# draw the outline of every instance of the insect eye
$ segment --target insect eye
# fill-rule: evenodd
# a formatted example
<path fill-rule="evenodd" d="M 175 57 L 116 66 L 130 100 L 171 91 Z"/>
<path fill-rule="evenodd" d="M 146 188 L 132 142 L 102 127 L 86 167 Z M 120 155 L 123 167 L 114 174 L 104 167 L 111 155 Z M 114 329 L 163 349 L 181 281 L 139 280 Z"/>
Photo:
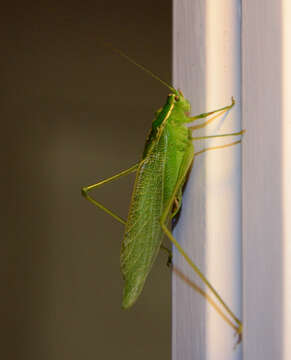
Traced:
<path fill-rule="evenodd" d="M 175 96 L 175 100 L 178 101 L 180 100 L 179 96 Z"/>

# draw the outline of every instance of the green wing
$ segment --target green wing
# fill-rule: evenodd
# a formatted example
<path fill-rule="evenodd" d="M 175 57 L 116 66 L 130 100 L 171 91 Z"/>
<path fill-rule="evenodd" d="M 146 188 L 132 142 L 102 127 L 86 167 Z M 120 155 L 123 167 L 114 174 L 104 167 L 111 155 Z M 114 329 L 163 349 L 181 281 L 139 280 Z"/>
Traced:
<path fill-rule="evenodd" d="M 159 251 L 162 242 L 163 232 L 160 223 L 160 218 L 163 212 L 163 204 L 164 182 L 165 169 L 166 139 L 162 135 L 152 150 L 145 158 L 137 173 L 128 217 L 125 229 L 125 234 L 121 251 L 121 269 L 125 283 L 124 285 L 123 300 L 122 304 L 123 308 L 128 308 L 136 301 L 143 288 L 147 276 Z"/>

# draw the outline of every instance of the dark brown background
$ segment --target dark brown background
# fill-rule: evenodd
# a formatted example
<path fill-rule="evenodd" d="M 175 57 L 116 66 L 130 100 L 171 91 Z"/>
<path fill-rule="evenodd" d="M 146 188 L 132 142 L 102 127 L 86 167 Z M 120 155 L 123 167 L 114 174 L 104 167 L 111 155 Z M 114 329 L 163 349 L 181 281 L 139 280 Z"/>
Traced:
<path fill-rule="evenodd" d="M 122 281 L 119 268 L 119 255 L 123 226 L 84 200 L 80 194 L 80 187 L 107 177 L 134 164 L 139 158 L 155 110 L 164 103 L 168 90 L 117 55 L 97 45 L 96 39 L 108 40 L 166 80 L 170 82 L 171 36 L 171 4 L 162 0 L 142 2 L 123 0 L 124 1 L 46 2 L 9 2 L 1 9 L 0 22 L 1 52 L 0 62 L 1 80 L 1 102 L 0 107 L 1 129 L 2 228 L 1 251 L 1 337 L 0 358 L 23 360 L 138 359 L 170 359 L 170 274 L 164 254 L 160 255 L 138 303 L 129 311 L 121 310 Z M 126 216 L 133 176 L 99 189 L 95 196 L 120 214 Z"/>

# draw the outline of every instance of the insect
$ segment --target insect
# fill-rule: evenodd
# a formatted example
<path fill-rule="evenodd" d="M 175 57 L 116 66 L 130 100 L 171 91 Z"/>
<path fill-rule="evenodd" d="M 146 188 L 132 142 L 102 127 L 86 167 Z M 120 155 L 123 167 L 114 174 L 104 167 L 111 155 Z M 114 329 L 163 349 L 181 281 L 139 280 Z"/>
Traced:
<path fill-rule="evenodd" d="M 176 89 L 162 80 L 150 71 L 130 58 L 123 52 L 107 44 L 107 46 L 149 74 L 168 88 L 170 92 L 163 107 L 156 112 L 150 132 L 145 143 L 144 151 L 139 162 L 131 167 L 111 177 L 92 185 L 82 188 L 82 195 L 93 204 L 103 210 L 125 226 L 125 231 L 121 251 L 121 269 L 124 280 L 122 308 L 129 308 L 135 303 L 142 291 L 147 277 L 160 250 L 163 249 L 169 252 L 169 260 L 171 256 L 170 250 L 166 249 L 162 244 L 165 234 L 192 268 L 208 287 L 234 321 L 237 333 L 241 336 L 242 324 L 210 283 L 172 235 L 168 225 L 172 218 L 179 212 L 182 202 L 182 190 L 194 159 L 198 155 L 209 150 L 228 147 L 240 143 L 242 139 L 224 145 L 204 149 L 195 153 L 193 141 L 203 139 L 232 136 L 241 136 L 245 130 L 233 133 L 218 135 L 194 137 L 192 132 L 207 125 L 215 119 L 231 109 L 235 103 L 233 97 L 231 104 L 216 110 L 190 117 L 190 103 L 183 95 L 182 91 Z M 127 221 L 123 219 L 90 196 L 89 192 L 93 189 L 131 173 L 136 173 Z M 210 116 L 214 115 L 203 123 L 189 127 L 185 125 Z"/>

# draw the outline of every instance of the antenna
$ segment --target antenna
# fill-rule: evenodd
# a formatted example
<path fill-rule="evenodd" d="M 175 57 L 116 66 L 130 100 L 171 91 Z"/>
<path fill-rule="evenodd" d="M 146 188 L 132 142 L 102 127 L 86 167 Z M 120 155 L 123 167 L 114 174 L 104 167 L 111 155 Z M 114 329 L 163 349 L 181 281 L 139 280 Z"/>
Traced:
<path fill-rule="evenodd" d="M 175 93 L 177 93 L 177 91 L 171 86 L 149 70 L 131 58 L 122 51 L 114 47 L 111 43 L 105 42 L 102 41 L 101 44 L 102 44 L 106 47 L 117 53 L 121 56 L 126 59 L 133 64 L 138 67 L 142 70 L 148 74 L 153 78 L 157 80 L 165 86 Z"/>

